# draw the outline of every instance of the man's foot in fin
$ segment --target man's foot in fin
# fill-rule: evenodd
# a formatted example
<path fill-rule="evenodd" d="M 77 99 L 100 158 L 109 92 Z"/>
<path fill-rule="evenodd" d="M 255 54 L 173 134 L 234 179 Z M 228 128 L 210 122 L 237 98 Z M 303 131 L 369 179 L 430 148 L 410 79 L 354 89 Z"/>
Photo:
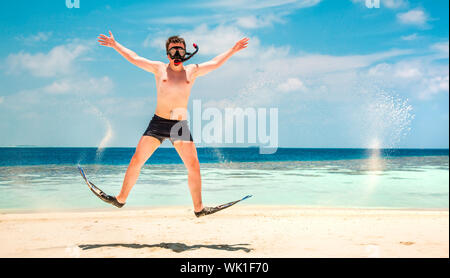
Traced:
<path fill-rule="evenodd" d="M 214 213 L 220 210 L 221 209 L 218 209 L 214 207 L 204 207 L 201 211 L 197 212 L 194 211 L 195 216 L 198 217 L 199 217 L 207 215 Z"/>
<path fill-rule="evenodd" d="M 126 203 L 121 203 L 115 198 L 117 197 L 111 196 L 103 192 L 101 192 L 98 196 L 100 199 L 115 206 L 119 208 L 123 207 L 125 204 Z"/>
<path fill-rule="evenodd" d="M 119 208 L 121 208 L 126 204 L 124 203 L 120 203 L 115 197 L 107 195 L 111 198 L 111 202 L 110 203 L 115 206 Z"/>

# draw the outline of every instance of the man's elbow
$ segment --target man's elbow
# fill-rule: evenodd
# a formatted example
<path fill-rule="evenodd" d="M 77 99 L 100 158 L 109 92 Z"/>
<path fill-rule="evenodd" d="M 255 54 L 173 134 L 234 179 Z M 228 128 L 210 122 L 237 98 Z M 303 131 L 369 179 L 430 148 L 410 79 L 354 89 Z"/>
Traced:
<path fill-rule="evenodd" d="M 128 61 L 137 66 L 142 66 L 144 63 L 143 59 L 139 56 L 136 54 L 131 54 L 127 59 Z"/>
<path fill-rule="evenodd" d="M 221 63 L 217 61 L 211 61 L 204 69 L 205 72 L 210 72 L 215 70 L 220 67 Z"/>
<path fill-rule="evenodd" d="M 130 63 L 135 64 L 135 63 L 137 60 L 135 56 L 130 54 L 125 54 L 127 55 L 123 55 L 124 58 L 130 62 Z"/>
<path fill-rule="evenodd" d="M 212 59 L 211 64 L 210 66 L 215 69 L 221 65 L 222 64 L 221 61 L 217 60 L 213 60 Z"/>

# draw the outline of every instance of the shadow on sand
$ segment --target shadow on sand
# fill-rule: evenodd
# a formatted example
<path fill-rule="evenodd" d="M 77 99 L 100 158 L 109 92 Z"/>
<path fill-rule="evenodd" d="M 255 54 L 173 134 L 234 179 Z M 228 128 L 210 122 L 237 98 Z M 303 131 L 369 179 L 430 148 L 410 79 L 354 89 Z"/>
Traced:
<path fill-rule="evenodd" d="M 143 248 L 163 248 L 172 250 L 174 252 L 179 253 L 192 250 L 203 248 L 213 249 L 218 250 L 233 251 L 237 251 L 241 250 L 248 253 L 254 249 L 244 247 L 250 244 L 236 244 L 232 245 L 222 244 L 216 244 L 206 245 L 202 244 L 196 245 L 187 245 L 183 243 L 168 243 L 150 244 L 152 245 L 146 244 L 137 244 L 115 243 L 111 244 L 82 244 L 77 246 L 83 250 L 87 250 L 91 249 L 107 247 L 122 247 L 138 249 Z"/>

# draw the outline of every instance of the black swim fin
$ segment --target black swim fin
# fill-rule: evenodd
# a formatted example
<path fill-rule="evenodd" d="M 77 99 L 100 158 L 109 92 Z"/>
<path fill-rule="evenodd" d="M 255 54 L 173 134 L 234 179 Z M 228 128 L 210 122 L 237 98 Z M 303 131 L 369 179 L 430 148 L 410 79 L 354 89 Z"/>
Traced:
<path fill-rule="evenodd" d="M 200 212 L 196 212 L 194 211 L 195 216 L 198 217 L 199 217 L 214 213 L 221 210 L 216 207 L 204 207 Z"/>
<path fill-rule="evenodd" d="M 109 195 L 105 193 L 93 184 L 92 183 L 88 181 L 90 185 L 89 187 L 94 194 L 99 198 L 105 202 L 109 203 L 119 208 L 123 207 L 125 204 L 126 203 L 121 203 L 117 201 L 117 199 L 113 196 Z"/>
<path fill-rule="evenodd" d="M 88 180 L 83 170 L 79 165 L 78 168 L 80 172 L 80 173 L 91 191 L 99 198 L 105 202 L 113 205 L 119 208 L 123 207 L 126 204 L 118 202 L 116 198 L 105 193 Z"/>
<path fill-rule="evenodd" d="M 214 207 L 204 207 L 201 212 L 196 212 L 194 211 L 195 216 L 198 217 L 199 217 L 215 213 L 219 211 L 229 207 L 235 204 L 248 198 L 252 197 L 252 195 L 248 195 L 243 198 L 239 200 L 231 202 Z"/>

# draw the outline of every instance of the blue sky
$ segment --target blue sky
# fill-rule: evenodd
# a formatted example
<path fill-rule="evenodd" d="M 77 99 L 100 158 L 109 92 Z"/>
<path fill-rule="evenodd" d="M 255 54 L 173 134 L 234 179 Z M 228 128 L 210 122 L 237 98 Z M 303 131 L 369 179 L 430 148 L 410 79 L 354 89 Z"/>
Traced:
<path fill-rule="evenodd" d="M 0 11 L 0 131 L 0 146 L 30 145 L 47 146 L 135 146 L 153 114 L 156 101 L 156 89 L 152 75 L 131 65 L 112 49 L 99 46 L 95 37 L 111 30 L 120 43 L 148 59 L 166 61 L 164 42 L 169 35 L 182 35 L 191 46 L 196 41 L 201 50 L 189 63 L 199 63 L 210 59 L 233 46 L 236 41 L 245 36 L 251 38 L 249 47 L 233 57 L 221 68 L 197 80 L 191 92 L 190 109 L 194 100 L 201 100 L 203 107 L 278 108 L 278 139 L 280 147 L 361 147 L 448 148 L 449 136 L 449 37 L 449 1 L 380 0 L 380 8 L 367 8 L 364 0 L 297 0 L 173 1 L 80 1 L 80 8 L 67 9 L 65 0 L 33 1 L 8 1 Z"/>

